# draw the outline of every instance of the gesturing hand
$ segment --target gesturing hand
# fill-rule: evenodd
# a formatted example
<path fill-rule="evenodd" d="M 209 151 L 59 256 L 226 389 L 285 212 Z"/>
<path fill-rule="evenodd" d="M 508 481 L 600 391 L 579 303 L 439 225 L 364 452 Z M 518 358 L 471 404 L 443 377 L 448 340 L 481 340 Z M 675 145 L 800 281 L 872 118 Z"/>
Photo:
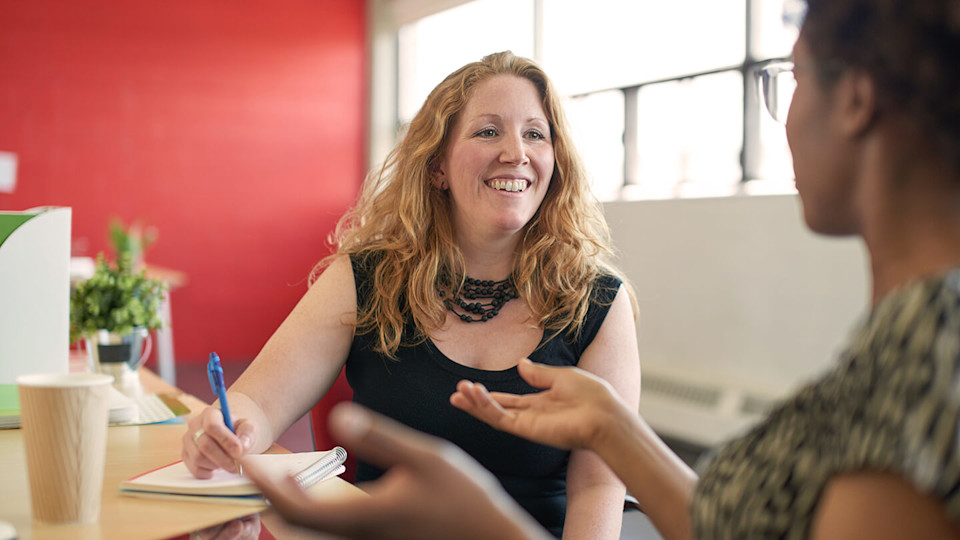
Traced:
<path fill-rule="evenodd" d="M 627 409 L 608 383 L 602 379 L 577 368 L 545 366 L 525 359 L 517 366 L 521 377 L 534 387 L 546 389 L 542 392 L 523 395 L 495 392 L 490 394 L 482 384 L 462 380 L 450 400 L 451 404 L 500 430 L 544 444 L 564 448 L 594 448 L 597 438 L 604 426 L 616 421 L 614 417 Z"/>
<path fill-rule="evenodd" d="M 496 538 L 500 540 L 546 538 L 546 533 L 507 496 L 493 476 L 453 444 L 420 433 L 351 403 L 342 403 L 331 412 L 329 423 L 333 434 L 361 458 L 388 470 L 381 479 L 366 486 L 369 496 L 335 501 L 314 501 L 290 477 L 279 483 L 266 477 L 251 463 L 243 462 L 244 473 L 257 484 L 276 510 L 287 520 L 299 525 L 349 538 L 362 539 L 471 539 Z"/>

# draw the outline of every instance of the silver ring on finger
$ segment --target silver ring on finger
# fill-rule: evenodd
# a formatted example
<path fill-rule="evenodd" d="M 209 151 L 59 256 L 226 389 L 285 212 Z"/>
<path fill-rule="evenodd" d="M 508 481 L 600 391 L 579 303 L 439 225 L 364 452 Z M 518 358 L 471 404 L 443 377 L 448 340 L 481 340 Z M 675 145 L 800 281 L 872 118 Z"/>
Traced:
<path fill-rule="evenodd" d="M 203 428 L 199 428 L 193 435 L 193 441 L 196 443 L 201 436 L 204 435 L 205 432 Z"/>

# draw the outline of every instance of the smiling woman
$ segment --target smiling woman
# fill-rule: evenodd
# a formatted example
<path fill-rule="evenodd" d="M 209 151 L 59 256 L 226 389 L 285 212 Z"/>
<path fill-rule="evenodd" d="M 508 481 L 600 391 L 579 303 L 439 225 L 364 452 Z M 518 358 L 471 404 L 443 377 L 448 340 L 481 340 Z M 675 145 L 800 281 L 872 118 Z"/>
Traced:
<path fill-rule="evenodd" d="M 488 227 L 499 229 L 508 235 L 516 235 L 534 215 L 547 192 L 554 169 L 554 155 L 549 126 L 537 89 L 530 80 L 511 75 L 497 75 L 477 84 L 469 101 L 456 120 L 443 158 L 439 161 L 435 181 L 450 192 L 452 218 L 461 241 L 474 242 L 473 235 L 487 236 L 499 232 L 483 230 Z"/>
<path fill-rule="evenodd" d="M 608 261 L 610 236 L 571 139 L 557 93 L 543 71 L 534 62 L 503 51 L 469 64 L 450 74 L 433 90 L 383 167 L 368 176 L 357 204 L 338 224 L 335 254 L 320 264 L 312 287 L 230 391 L 230 404 L 236 419 L 236 436 L 224 428 L 221 414 L 215 408 L 193 419 L 184 441 L 184 460 L 199 477 L 218 467 L 229 468 L 242 453 L 261 450 L 326 392 L 342 368 L 358 402 L 413 428 L 450 440 L 490 471 L 516 502 L 553 534 L 577 538 L 619 539 L 625 489 L 595 454 L 547 447 L 495 430 L 451 406 L 448 399 L 462 377 L 481 382 L 495 390 L 527 394 L 538 390 L 521 379 L 516 366 L 525 358 L 547 365 L 577 366 L 609 381 L 627 404 L 638 407 L 640 372 L 631 291 Z M 385 472 L 372 463 L 359 462 L 357 481 L 377 480 Z M 194 440 L 191 434 L 202 431 L 213 436 Z"/>

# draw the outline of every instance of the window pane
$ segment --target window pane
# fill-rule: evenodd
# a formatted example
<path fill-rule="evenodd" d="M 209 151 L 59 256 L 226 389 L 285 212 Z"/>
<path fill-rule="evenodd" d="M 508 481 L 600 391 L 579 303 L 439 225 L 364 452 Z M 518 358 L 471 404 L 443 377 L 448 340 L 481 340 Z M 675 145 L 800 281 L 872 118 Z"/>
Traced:
<path fill-rule="evenodd" d="M 765 0 L 754 3 L 758 23 L 754 30 L 754 46 L 753 57 L 760 59 L 789 57 L 792 53 L 792 48 L 796 40 L 805 7 L 804 0 Z"/>
<path fill-rule="evenodd" d="M 596 93 L 566 101 L 565 108 L 570 123 L 575 146 L 581 155 L 587 172 L 591 179 L 593 192 L 601 200 L 614 200 L 618 198 L 623 184 L 624 162 L 623 134 L 624 128 L 624 103 L 623 92 L 618 90 Z"/>
<path fill-rule="evenodd" d="M 462 5 L 419 20 L 401 28 L 399 32 L 398 55 L 400 60 L 398 70 L 398 112 L 401 122 L 408 122 L 418 111 L 429 92 L 450 73 L 467 63 L 479 60 L 487 54 L 509 49 L 518 55 L 532 58 L 534 53 L 533 35 L 534 21 L 533 0 L 475 0 Z"/>
<path fill-rule="evenodd" d="M 543 40 L 542 63 L 563 94 L 574 94 L 629 85 L 702 71 L 741 64 L 745 56 L 746 0 L 671 0 L 667 1 L 607 0 L 548 0 L 543 2 Z"/>
<path fill-rule="evenodd" d="M 637 99 L 638 144 L 635 150 L 638 155 L 638 178 L 627 194 L 631 198 L 656 198 L 682 196 L 726 195 L 735 192 L 742 177 L 740 159 L 743 137 L 743 97 L 742 76 L 737 70 L 689 79 L 641 87 Z"/>

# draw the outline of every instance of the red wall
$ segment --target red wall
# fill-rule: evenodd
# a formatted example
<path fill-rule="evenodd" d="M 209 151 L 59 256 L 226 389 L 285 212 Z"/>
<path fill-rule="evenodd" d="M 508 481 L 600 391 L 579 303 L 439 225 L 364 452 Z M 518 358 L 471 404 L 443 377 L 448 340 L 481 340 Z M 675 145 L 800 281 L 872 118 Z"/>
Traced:
<path fill-rule="evenodd" d="M 14 194 L 0 194 L 0 209 L 19 210 L 44 204 L 73 207 L 74 254 L 94 256 L 107 248 L 107 227 L 112 216 L 158 228 L 158 239 L 147 254 L 146 261 L 186 272 L 189 282 L 171 295 L 177 361 L 200 361 L 215 349 L 226 360 L 252 358 L 306 289 L 306 279 L 313 264 L 329 252 L 325 237 L 356 196 L 363 176 L 365 108 L 365 2 L 358 0 L 52 0 L 0 1 L 0 150 L 18 154 L 18 181 Z"/>

